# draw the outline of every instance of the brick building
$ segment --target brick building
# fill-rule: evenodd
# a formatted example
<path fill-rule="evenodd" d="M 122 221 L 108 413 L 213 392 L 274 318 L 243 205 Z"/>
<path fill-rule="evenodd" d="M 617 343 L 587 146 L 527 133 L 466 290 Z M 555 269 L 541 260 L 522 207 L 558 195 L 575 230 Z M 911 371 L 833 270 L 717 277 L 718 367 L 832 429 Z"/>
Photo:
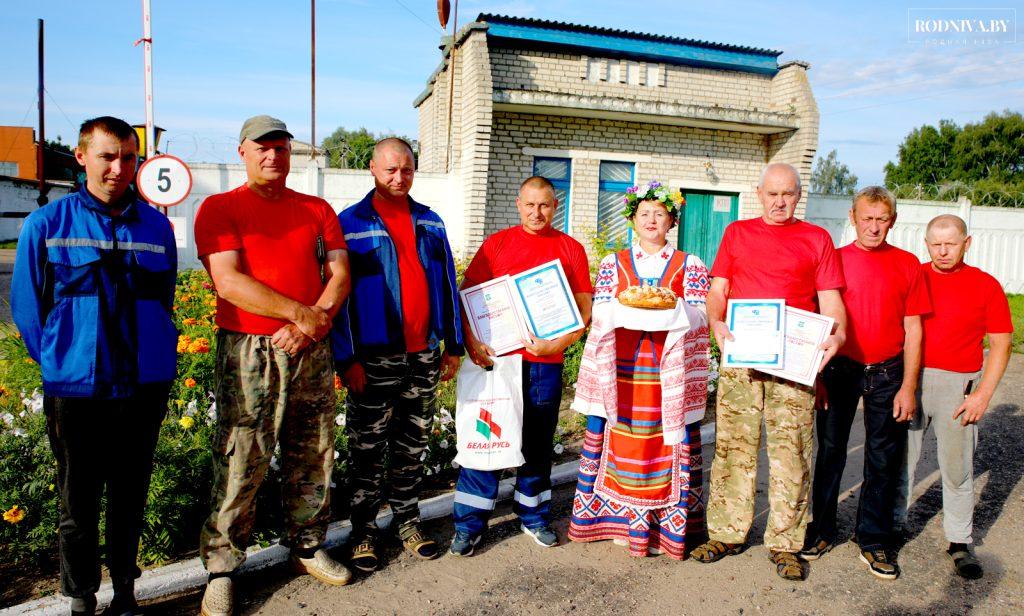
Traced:
<path fill-rule="evenodd" d="M 27 179 L 34 179 L 37 175 L 37 156 L 34 129 L 30 127 L 10 126 L 0 126 L 0 175 L 14 178 Z"/>
<path fill-rule="evenodd" d="M 551 178 L 563 202 L 555 225 L 587 244 L 596 231 L 612 239 L 627 237 L 628 231 L 621 216 L 621 197 L 628 186 L 656 178 L 687 194 L 687 209 L 673 241 L 711 262 L 726 223 L 760 214 L 754 191 L 760 170 L 766 162 L 789 162 L 799 169 L 806 185 L 817 146 L 819 114 L 807 78 L 806 62 L 777 63 L 781 52 L 656 35 L 612 30 L 557 22 L 482 14 L 456 36 L 450 155 L 447 151 L 449 89 L 452 79 L 450 47 L 415 103 L 419 113 L 421 171 L 452 173 L 459 187 L 455 198 L 462 201 L 464 248 L 471 253 L 488 234 L 518 223 L 514 200 L 520 181 L 535 173 Z"/>

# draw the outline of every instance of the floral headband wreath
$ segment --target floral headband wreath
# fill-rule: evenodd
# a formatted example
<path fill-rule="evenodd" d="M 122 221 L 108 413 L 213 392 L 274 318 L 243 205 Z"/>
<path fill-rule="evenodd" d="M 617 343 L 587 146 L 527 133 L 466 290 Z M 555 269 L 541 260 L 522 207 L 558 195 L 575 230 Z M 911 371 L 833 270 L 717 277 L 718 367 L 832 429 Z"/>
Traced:
<path fill-rule="evenodd" d="M 624 217 L 631 220 L 635 214 L 640 203 L 644 201 L 653 201 L 661 203 L 678 222 L 680 209 L 685 206 L 685 199 L 679 189 L 674 192 L 657 181 L 652 181 L 643 187 L 636 185 L 626 189 L 626 196 L 622 199 L 625 206 L 623 213 Z"/>

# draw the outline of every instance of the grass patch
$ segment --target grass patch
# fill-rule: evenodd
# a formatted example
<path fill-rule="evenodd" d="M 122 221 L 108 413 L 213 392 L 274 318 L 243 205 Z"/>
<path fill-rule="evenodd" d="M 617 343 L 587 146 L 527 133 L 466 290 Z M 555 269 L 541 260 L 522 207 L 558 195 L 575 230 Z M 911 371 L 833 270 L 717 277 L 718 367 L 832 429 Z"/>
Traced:
<path fill-rule="evenodd" d="M 1015 352 L 1024 352 L 1024 294 L 1008 294 L 1007 296 L 1009 303 L 1014 331 L 1012 341 L 1012 347 Z"/>
<path fill-rule="evenodd" d="M 17 239 L 10 239 L 12 240 L 0 241 L 0 249 L 16 249 L 18 243 Z"/>

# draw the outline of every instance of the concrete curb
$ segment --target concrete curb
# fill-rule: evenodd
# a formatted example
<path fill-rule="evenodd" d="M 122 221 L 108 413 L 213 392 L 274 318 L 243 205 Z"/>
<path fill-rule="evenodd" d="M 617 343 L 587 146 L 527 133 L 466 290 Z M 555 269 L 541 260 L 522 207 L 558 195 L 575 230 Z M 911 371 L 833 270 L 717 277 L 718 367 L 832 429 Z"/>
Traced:
<path fill-rule="evenodd" d="M 139 601 L 149 601 L 184 594 L 204 586 L 208 576 L 199 557 L 146 571 L 136 582 L 136 595 Z M 67 599 L 59 595 L 53 595 L 0 610 L 0 616 L 27 614 L 34 616 L 63 616 L 68 610 Z M 239 571 L 243 572 L 259 570 L 284 562 L 289 557 L 289 549 L 276 543 L 266 548 L 253 547 L 248 551 L 246 561 Z M 448 493 L 419 502 L 420 512 L 423 521 L 449 516 L 452 512 L 454 493 Z M 551 485 L 562 485 L 576 480 L 579 465 L 578 461 L 571 461 L 552 467 Z M 329 548 L 342 544 L 347 540 L 350 532 L 350 525 L 347 520 L 332 523 L 329 527 L 324 545 Z M 108 605 L 113 595 L 111 586 L 109 582 L 103 584 L 97 594 L 97 613 Z M 701 426 L 701 439 L 704 446 L 715 441 L 715 423 L 709 423 Z M 498 500 L 507 500 L 512 496 L 514 480 L 510 478 L 500 482 Z M 388 513 L 377 517 L 378 526 L 384 527 L 390 524 L 392 515 Z"/>

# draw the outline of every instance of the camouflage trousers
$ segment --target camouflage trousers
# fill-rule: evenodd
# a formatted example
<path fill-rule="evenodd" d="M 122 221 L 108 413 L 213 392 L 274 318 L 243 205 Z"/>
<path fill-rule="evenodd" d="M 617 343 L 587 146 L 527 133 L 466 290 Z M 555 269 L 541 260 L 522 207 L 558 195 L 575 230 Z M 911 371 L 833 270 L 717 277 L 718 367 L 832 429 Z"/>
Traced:
<path fill-rule="evenodd" d="M 767 452 L 769 467 L 769 516 L 763 541 L 769 550 L 795 552 L 802 549 L 808 520 L 813 448 L 814 389 L 749 369 L 723 369 L 720 376 L 716 416 L 716 447 L 711 476 L 707 521 L 710 539 L 731 543 L 743 543 L 754 518 L 758 452 L 760 448 L 761 424 L 763 418 L 767 440 Z"/>
<path fill-rule="evenodd" d="M 294 357 L 272 346 L 270 336 L 240 334 L 221 330 L 218 335 L 215 375 L 217 423 L 213 446 L 212 510 L 200 535 L 200 556 L 210 573 L 232 572 L 243 563 L 255 518 L 255 499 L 277 445 L 280 449 L 281 486 L 285 528 L 284 545 L 303 548 L 317 547 L 323 541 L 330 515 L 329 485 L 334 459 L 334 421 L 335 399 L 331 351 L 328 341 L 316 342 Z"/>
<path fill-rule="evenodd" d="M 440 351 L 436 349 L 413 353 L 360 359 L 366 373 L 366 386 L 361 394 L 349 392 L 346 421 L 350 459 L 349 467 L 352 493 L 351 514 L 352 533 L 355 538 L 368 534 L 377 534 L 375 520 L 386 497 L 394 516 L 392 526 L 402 532 L 401 526 L 419 522 L 418 502 L 423 466 L 422 458 L 428 442 L 428 432 L 436 407 L 435 395 L 439 377 Z M 385 459 L 389 462 L 385 481 Z"/>

